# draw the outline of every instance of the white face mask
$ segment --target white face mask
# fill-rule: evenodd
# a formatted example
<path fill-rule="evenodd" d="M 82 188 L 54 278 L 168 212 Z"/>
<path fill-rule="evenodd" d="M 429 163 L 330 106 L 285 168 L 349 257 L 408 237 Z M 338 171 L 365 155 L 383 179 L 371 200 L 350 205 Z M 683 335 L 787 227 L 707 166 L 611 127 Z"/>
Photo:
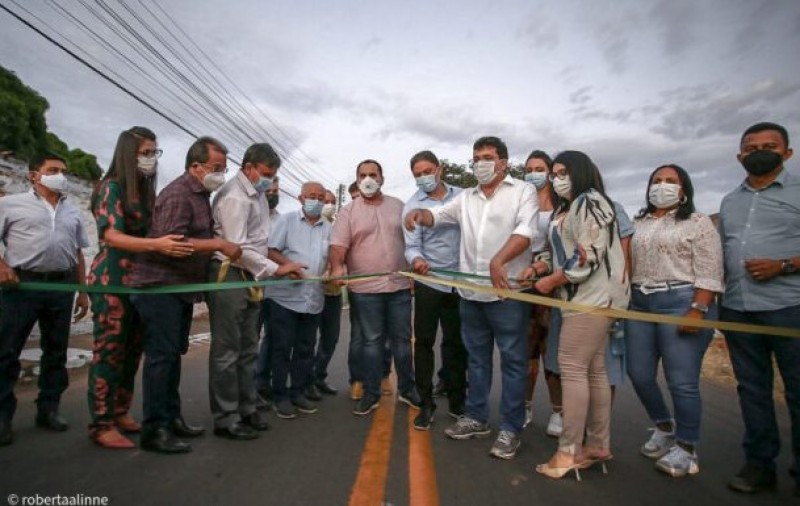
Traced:
<path fill-rule="evenodd" d="M 662 209 L 670 208 L 680 203 L 680 197 L 679 195 L 681 187 L 679 184 L 669 183 L 659 183 L 650 186 L 648 198 L 650 203 L 657 208 Z"/>
<path fill-rule="evenodd" d="M 225 182 L 225 174 L 222 172 L 210 172 L 203 177 L 202 184 L 207 191 L 213 192 L 220 188 Z"/>
<path fill-rule="evenodd" d="M 139 172 L 145 176 L 151 176 L 155 174 L 157 165 L 157 158 L 154 156 L 150 157 L 140 156 L 137 159 L 137 165 Z"/>
<path fill-rule="evenodd" d="M 323 207 L 321 212 L 322 216 L 323 216 L 329 219 L 335 214 L 336 207 L 335 204 L 329 203 L 323 205 Z"/>
<path fill-rule="evenodd" d="M 66 190 L 68 182 L 66 178 L 63 173 L 56 173 L 58 174 L 46 175 L 41 175 L 39 182 L 41 184 L 50 190 L 57 193 L 62 193 Z"/>
<path fill-rule="evenodd" d="M 558 195 L 562 198 L 567 199 L 571 199 L 571 192 L 572 188 L 570 176 L 563 177 L 565 178 L 556 177 L 553 182 L 553 188 L 557 195 Z"/>
<path fill-rule="evenodd" d="M 369 198 L 376 194 L 379 188 L 380 188 L 380 184 L 374 179 L 370 177 L 365 177 L 359 184 L 359 189 L 363 196 Z"/>
<path fill-rule="evenodd" d="M 488 184 L 495 178 L 495 161 L 491 160 L 483 160 L 474 162 L 472 169 L 475 176 L 479 184 L 484 185 Z"/>

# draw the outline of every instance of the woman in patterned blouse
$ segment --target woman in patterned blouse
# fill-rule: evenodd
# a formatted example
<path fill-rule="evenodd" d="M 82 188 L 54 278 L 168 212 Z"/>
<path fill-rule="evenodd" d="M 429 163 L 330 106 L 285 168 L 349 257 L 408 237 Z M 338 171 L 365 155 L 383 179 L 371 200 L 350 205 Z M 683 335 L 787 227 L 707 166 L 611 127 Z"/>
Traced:
<path fill-rule="evenodd" d="M 598 307 L 626 308 L 629 300 L 629 289 L 625 268 L 625 262 L 613 203 L 604 192 L 599 170 L 586 154 L 576 151 L 565 151 L 554 159 L 552 185 L 560 199 L 551 223 L 550 232 L 553 273 L 536 281 L 535 288 L 540 293 L 547 294 L 557 289 L 562 298 L 577 304 Z M 584 468 L 610 459 L 610 418 L 611 394 L 605 364 L 605 353 L 613 318 L 564 308 L 558 350 L 563 397 L 563 429 L 559 439 L 558 450 L 548 462 L 537 466 L 536 471 L 552 478 L 561 478 L 570 471 Z"/>
<path fill-rule="evenodd" d="M 125 286 L 132 271 L 135 252 L 155 251 L 175 257 L 189 256 L 194 248 L 177 235 L 146 239 L 147 228 L 154 201 L 157 160 L 161 153 L 157 147 L 155 134 L 145 127 L 134 127 L 121 133 L 118 139 L 113 158 L 108 170 L 92 195 L 91 208 L 96 220 L 99 243 L 99 250 L 91 266 L 86 282 L 93 286 Z M 89 436 L 102 447 L 119 449 L 134 448 L 134 443 L 119 432 L 140 432 L 141 426 L 129 413 L 133 393 L 134 381 L 142 353 L 142 336 L 139 318 L 126 295 L 94 292 L 91 296 L 94 327 L 93 358 L 88 377 L 88 400 L 92 421 L 89 426 Z"/>
<path fill-rule="evenodd" d="M 695 212 L 692 183 L 686 171 L 677 165 L 664 165 L 651 174 L 647 189 L 647 205 L 636 218 L 632 247 L 632 295 L 631 308 L 635 310 L 698 319 L 716 316 L 715 294 L 723 291 L 723 267 L 720 237 L 708 216 Z M 656 459 L 656 468 L 674 477 L 700 472 L 695 447 L 699 439 L 702 404 L 699 392 L 699 378 L 703 356 L 711 341 L 713 333 L 711 329 L 632 321 L 626 323 L 628 372 L 638 396 L 656 427 L 651 437 L 640 449 L 645 456 Z M 661 360 L 674 407 L 674 417 L 665 403 L 657 379 L 658 361 Z"/>

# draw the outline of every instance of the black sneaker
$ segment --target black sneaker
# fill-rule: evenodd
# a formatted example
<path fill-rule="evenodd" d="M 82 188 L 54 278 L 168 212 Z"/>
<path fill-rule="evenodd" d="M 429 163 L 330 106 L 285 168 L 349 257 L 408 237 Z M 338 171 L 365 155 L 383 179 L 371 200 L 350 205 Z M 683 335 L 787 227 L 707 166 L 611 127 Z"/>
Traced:
<path fill-rule="evenodd" d="M 305 388 L 304 394 L 305 398 L 311 401 L 318 402 L 322 400 L 322 396 L 319 390 L 314 384 L 311 384 Z"/>
<path fill-rule="evenodd" d="M 422 403 L 422 401 L 419 395 L 415 389 L 411 389 L 410 391 L 403 393 L 398 396 L 398 402 L 401 402 L 414 409 L 419 409 Z"/>
<path fill-rule="evenodd" d="M 367 415 L 379 407 L 379 397 L 375 397 L 365 394 L 357 404 L 353 410 L 353 414 L 360 416 L 364 416 Z"/>
<path fill-rule="evenodd" d="M 423 405 L 420 409 L 419 414 L 414 418 L 413 425 L 414 429 L 422 431 L 426 431 L 430 429 L 434 419 L 435 404 L 434 406 Z"/>
<path fill-rule="evenodd" d="M 301 397 L 296 398 L 291 401 L 294 406 L 299 412 L 307 414 L 312 414 L 317 412 L 318 410 L 317 406 L 311 402 L 304 396 L 299 396 Z"/>
<path fill-rule="evenodd" d="M 276 414 L 279 418 L 286 419 L 293 419 L 297 417 L 297 410 L 293 404 L 288 400 L 282 400 L 277 403 L 275 407 Z"/>
<path fill-rule="evenodd" d="M 768 490 L 774 490 L 777 485 L 777 478 L 775 473 L 753 465 L 748 463 L 742 469 L 728 484 L 729 489 L 742 493 L 753 494 Z"/>
<path fill-rule="evenodd" d="M 433 391 L 433 398 L 446 397 L 448 394 L 448 390 L 446 385 L 444 381 L 440 379 L 436 384 Z"/>
<path fill-rule="evenodd" d="M 465 408 L 463 403 L 451 402 L 449 404 L 448 415 L 457 420 L 457 419 L 465 415 Z"/>

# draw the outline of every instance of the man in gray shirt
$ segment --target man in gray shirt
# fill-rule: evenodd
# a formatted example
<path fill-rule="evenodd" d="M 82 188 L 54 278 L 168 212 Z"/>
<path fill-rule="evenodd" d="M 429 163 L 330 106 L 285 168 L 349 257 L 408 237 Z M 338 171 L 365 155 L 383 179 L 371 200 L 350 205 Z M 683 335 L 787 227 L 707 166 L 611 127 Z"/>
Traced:
<path fill-rule="evenodd" d="M 11 422 L 17 406 L 14 387 L 21 370 L 19 356 L 34 325 L 39 322 L 42 352 L 36 422 L 37 426 L 56 431 L 68 430 L 68 423 L 58 412 L 61 394 L 67 389 L 66 356 L 75 292 L 13 290 L 19 282 L 85 283 L 85 264 L 81 248 L 88 247 L 89 242 L 78 211 L 64 196 L 66 164 L 60 156 L 46 155 L 32 160 L 29 175 L 33 188 L 29 192 L 3 197 L 0 201 L 0 237 L 6 249 L 0 264 L 0 305 L 3 309 L 0 313 L 0 447 L 13 443 Z M 89 302 L 85 292 L 78 296 L 74 317 L 76 321 L 86 315 Z"/>
<path fill-rule="evenodd" d="M 792 156 L 787 129 L 774 123 L 759 123 L 748 128 L 741 137 L 739 160 L 747 172 L 747 178 L 722 200 L 720 212 L 720 231 L 722 236 L 726 284 L 720 312 L 720 320 L 798 329 L 800 335 L 800 195 L 800 177 L 785 170 L 784 163 Z M 727 331 L 726 339 L 735 375 L 745 429 L 743 444 L 746 465 L 728 485 L 733 491 L 754 493 L 776 487 L 776 459 L 781 449 L 773 401 L 773 355 L 784 382 L 786 400 L 790 413 L 796 496 L 800 495 L 800 370 L 800 339 L 765 335 L 756 333 Z"/>
<path fill-rule="evenodd" d="M 254 370 L 258 347 L 258 317 L 262 299 L 261 290 L 245 289 L 210 291 L 207 297 L 212 338 L 209 356 L 209 387 L 212 412 L 214 416 L 214 435 L 230 439 L 241 440 L 256 439 L 258 431 L 269 429 L 268 423 L 256 409 L 256 389 L 254 381 Z M 291 262 L 280 266 L 267 258 L 267 241 L 270 230 L 269 208 L 263 195 L 270 186 L 280 164 L 280 158 L 268 143 L 250 145 L 245 153 L 240 171 L 219 190 L 213 204 L 214 236 L 239 244 L 242 253 L 238 260 L 231 262 L 221 253 L 215 253 L 210 268 L 210 281 L 242 281 L 300 273 L 303 265 Z"/>

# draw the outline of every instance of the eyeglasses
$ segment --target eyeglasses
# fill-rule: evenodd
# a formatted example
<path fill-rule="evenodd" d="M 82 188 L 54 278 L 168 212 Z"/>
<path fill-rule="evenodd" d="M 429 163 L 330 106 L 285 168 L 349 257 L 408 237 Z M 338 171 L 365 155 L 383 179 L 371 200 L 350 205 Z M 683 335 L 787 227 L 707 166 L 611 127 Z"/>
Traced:
<path fill-rule="evenodd" d="M 199 165 L 206 167 L 206 166 L 211 168 L 211 172 L 227 174 L 228 170 L 229 169 L 225 166 L 217 165 L 212 165 L 205 163 L 199 163 Z"/>
<path fill-rule="evenodd" d="M 153 157 L 160 158 L 163 153 L 163 150 L 159 149 L 151 149 L 153 150 L 149 150 L 139 151 L 138 154 L 145 157 Z"/>
<path fill-rule="evenodd" d="M 557 172 L 551 173 L 548 177 L 548 178 L 551 182 L 555 180 L 556 179 L 562 179 L 562 180 L 568 177 L 568 173 L 565 171 L 558 171 L 560 172 L 555 173 Z"/>

